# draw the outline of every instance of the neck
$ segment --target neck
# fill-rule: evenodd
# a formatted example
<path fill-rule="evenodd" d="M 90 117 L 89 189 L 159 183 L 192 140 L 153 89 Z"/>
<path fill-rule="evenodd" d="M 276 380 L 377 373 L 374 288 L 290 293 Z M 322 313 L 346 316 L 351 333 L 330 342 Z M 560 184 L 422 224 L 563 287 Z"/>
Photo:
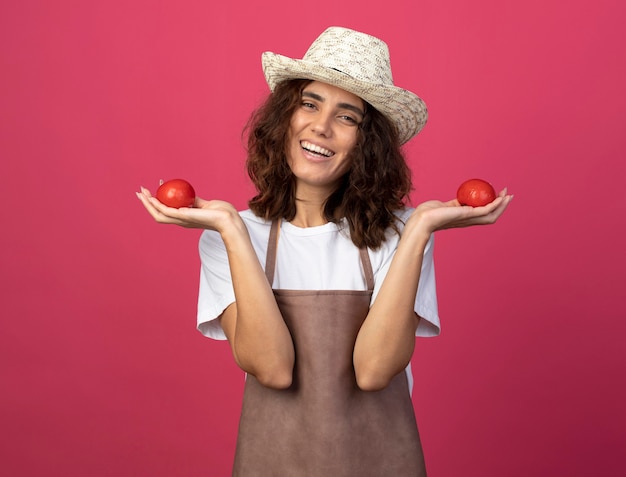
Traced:
<path fill-rule="evenodd" d="M 298 199 L 297 197 L 296 202 L 296 213 L 294 218 L 291 222 L 293 225 L 304 228 L 318 226 L 326 224 L 329 221 L 324 218 L 323 211 L 324 200 Z"/>
<path fill-rule="evenodd" d="M 312 187 L 305 183 L 298 183 L 296 191 L 296 213 L 291 223 L 299 227 L 312 227 L 326 224 L 328 221 L 324 216 L 323 211 L 324 205 L 327 199 L 332 192 L 332 189 L 325 187 Z"/>

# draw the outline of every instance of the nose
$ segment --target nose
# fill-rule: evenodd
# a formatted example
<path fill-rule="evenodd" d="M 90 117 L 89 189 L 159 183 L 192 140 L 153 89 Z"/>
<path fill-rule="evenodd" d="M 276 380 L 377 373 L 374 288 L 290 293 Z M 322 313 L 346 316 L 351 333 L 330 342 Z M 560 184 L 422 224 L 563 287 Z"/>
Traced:
<path fill-rule="evenodd" d="M 330 136 L 332 130 L 331 125 L 331 119 L 330 115 L 319 112 L 313 119 L 311 125 L 311 129 L 315 134 L 326 137 Z"/>

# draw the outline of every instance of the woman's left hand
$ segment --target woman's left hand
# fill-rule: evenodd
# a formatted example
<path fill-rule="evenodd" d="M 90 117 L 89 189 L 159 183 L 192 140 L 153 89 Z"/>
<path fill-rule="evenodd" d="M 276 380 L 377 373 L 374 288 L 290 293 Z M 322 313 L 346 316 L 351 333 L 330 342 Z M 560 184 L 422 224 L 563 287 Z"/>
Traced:
<path fill-rule="evenodd" d="M 430 233 L 440 230 L 467 227 L 477 225 L 486 225 L 495 223 L 505 211 L 514 196 L 507 194 L 506 187 L 493 202 L 481 207 L 462 206 L 456 199 L 445 202 L 433 200 L 422 203 L 415 210 L 409 220 L 409 222 L 415 221 L 419 223 Z"/>

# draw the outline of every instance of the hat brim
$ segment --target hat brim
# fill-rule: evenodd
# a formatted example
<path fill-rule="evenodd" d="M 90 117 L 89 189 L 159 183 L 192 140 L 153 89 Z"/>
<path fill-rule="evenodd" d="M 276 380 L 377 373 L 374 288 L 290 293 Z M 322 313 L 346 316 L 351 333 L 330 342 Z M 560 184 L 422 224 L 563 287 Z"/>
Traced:
<path fill-rule="evenodd" d="M 291 58 L 271 52 L 264 52 L 262 56 L 262 64 L 265 77 L 271 91 L 281 82 L 292 79 L 308 79 L 331 84 L 354 94 L 366 101 L 392 121 L 397 126 L 400 143 L 404 144 L 419 132 L 426 123 L 428 115 L 427 109 L 423 100 L 413 93 L 394 85 L 378 84 L 362 81 L 339 71 L 321 66 L 319 64 Z"/>

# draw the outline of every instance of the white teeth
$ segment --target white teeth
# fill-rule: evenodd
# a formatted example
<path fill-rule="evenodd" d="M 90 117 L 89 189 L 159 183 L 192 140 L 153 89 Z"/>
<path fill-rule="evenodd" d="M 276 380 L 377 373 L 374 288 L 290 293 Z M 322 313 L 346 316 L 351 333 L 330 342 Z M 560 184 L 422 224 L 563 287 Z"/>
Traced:
<path fill-rule="evenodd" d="M 310 143 L 306 141 L 302 141 L 301 146 L 308 151 L 328 157 L 332 156 L 334 154 L 332 151 Z"/>

